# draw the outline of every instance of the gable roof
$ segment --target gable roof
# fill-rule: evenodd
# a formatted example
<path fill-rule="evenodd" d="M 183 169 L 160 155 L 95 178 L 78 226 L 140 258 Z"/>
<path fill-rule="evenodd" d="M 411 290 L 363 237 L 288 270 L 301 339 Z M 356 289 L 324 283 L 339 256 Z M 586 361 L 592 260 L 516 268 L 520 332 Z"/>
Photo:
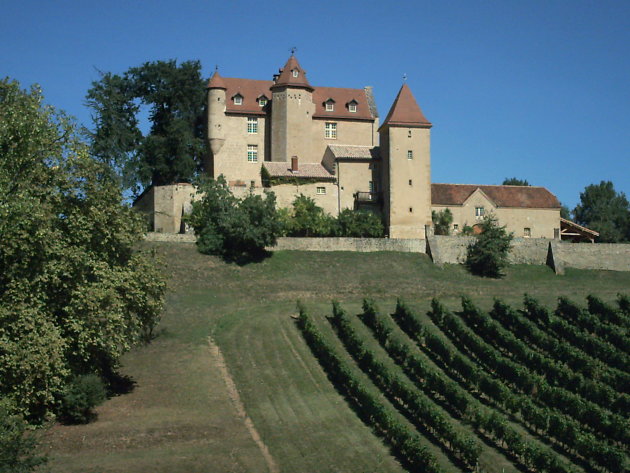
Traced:
<path fill-rule="evenodd" d="M 291 55 L 284 67 L 279 70 L 279 74 L 273 85 L 274 88 L 286 86 L 302 88 L 309 90 L 313 90 L 306 77 L 306 71 L 302 69 L 294 55 Z M 298 77 L 294 77 L 292 73 L 293 70 L 298 70 Z"/>
<path fill-rule="evenodd" d="M 381 127 L 390 126 L 400 126 L 413 127 L 430 128 L 432 125 L 426 118 L 417 103 L 409 87 L 405 83 L 401 88 L 386 118 Z"/>
<path fill-rule="evenodd" d="M 366 160 L 379 159 L 379 148 L 377 147 L 356 145 L 328 145 L 328 147 L 332 152 L 335 159 L 345 159 Z"/>
<path fill-rule="evenodd" d="M 525 208 L 541 208 L 558 209 L 562 206 L 556 197 L 544 187 L 532 186 L 486 185 L 450 184 L 438 184 L 434 183 L 431 186 L 432 205 L 463 205 L 468 198 L 478 189 L 482 191 L 498 207 Z"/>
<path fill-rule="evenodd" d="M 315 104 L 315 109 L 314 118 L 332 118 L 362 120 L 374 120 L 375 116 L 370 103 L 370 97 L 365 89 L 342 88 L 332 87 L 315 87 L 313 93 L 313 101 Z M 332 100 L 337 104 L 334 111 L 326 111 L 325 104 L 328 100 Z M 353 99 L 357 104 L 356 112 L 350 112 L 346 104 L 350 103 Z"/>

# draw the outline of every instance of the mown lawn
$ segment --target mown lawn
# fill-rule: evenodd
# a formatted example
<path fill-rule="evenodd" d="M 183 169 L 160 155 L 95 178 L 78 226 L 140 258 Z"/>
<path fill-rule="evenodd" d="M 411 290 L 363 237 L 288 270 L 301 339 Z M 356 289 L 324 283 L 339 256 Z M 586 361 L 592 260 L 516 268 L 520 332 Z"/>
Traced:
<path fill-rule="evenodd" d="M 136 387 L 131 393 L 111 399 L 98 409 L 99 420 L 86 426 L 54 426 L 45 437 L 51 458 L 50 467 L 53 472 L 263 472 L 268 470 L 261 452 L 235 410 L 208 343 L 209 336 L 220 346 L 249 416 L 281 471 L 318 472 L 397 472 L 403 470 L 369 428 L 365 427 L 333 388 L 294 326 L 295 300 L 302 300 L 312 313 L 329 314 L 331 299 L 342 301 L 350 309 L 358 307 L 363 297 L 374 297 L 385 311 L 391 309 L 400 296 L 420 311 L 425 311 L 434 295 L 457 309 L 460 295 L 467 294 L 481 307 L 489 307 L 494 297 L 500 297 L 518 306 L 525 291 L 549 306 L 562 294 L 582 303 L 589 292 L 611 301 L 618 292 L 630 292 L 630 272 L 568 270 L 565 276 L 555 276 L 550 269 L 540 266 L 514 266 L 501 281 L 471 277 L 460 266 L 434 267 L 425 255 L 394 253 L 334 253 L 278 252 L 263 262 L 240 266 L 198 254 L 192 244 L 156 243 L 151 245 L 163 256 L 169 280 L 167 306 L 155 340 L 149 345 L 136 349 L 124 358 L 123 372 L 134 379 Z"/>

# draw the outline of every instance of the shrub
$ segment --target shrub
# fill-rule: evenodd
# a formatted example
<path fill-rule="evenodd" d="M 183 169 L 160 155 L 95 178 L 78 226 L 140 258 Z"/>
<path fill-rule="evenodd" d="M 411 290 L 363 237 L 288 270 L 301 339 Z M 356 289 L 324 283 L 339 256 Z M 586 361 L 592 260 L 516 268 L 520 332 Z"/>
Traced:
<path fill-rule="evenodd" d="M 65 422 L 76 424 L 88 423 L 95 417 L 92 409 L 102 403 L 106 398 L 106 390 L 103 381 L 96 375 L 92 374 L 76 376 L 68 386 L 62 400 L 62 416 Z"/>
<path fill-rule="evenodd" d="M 499 226 L 497 218 L 491 214 L 487 214 L 480 225 L 481 233 L 477 236 L 475 241 L 468 246 L 465 264 L 469 271 L 473 274 L 486 277 L 498 278 L 503 276 L 503 271 L 508 265 L 508 254 L 511 248 L 511 243 L 513 238 L 513 234 L 506 231 L 505 226 Z"/>
<path fill-rule="evenodd" d="M 288 233 L 290 236 L 305 237 L 317 237 L 330 236 L 335 233 L 335 219 L 325 212 L 323 208 L 319 207 L 312 198 L 300 194 L 294 200 L 292 206 L 292 218 L 289 226 Z"/>
<path fill-rule="evenodd" d="M 449 209 L 445 209 L 439 212 L 435 211 L 432 211 L 432 222 L 434 226 L 434 231 L 435 235 L 450 235 L 450 227 L 453 221 L 453 217 L 452 213 Z"/>
<path fill-rule="evenodd" d="M 349 209 L 344 209 L 339 215 L 337 219 L 337 235 L 343 237 L 372 237 L 374 238 L 383 237 L 384 233 L 384 226 L 379 216 L 372 212 L 368 211 L 357 211 Z"/>

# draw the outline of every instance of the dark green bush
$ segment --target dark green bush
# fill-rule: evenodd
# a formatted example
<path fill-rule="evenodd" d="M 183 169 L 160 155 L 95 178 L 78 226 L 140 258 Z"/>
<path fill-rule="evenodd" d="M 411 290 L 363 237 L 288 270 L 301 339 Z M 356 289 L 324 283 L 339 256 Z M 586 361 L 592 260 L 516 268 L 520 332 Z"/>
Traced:
<path fill-rule="evenodd" d="M 435 211 L 432 211 L 432 222 L 434 226 L 434 231 L 435 235 L 450 235 L 450 228 L 453 221 L 453 217 L 452 213 L 449 209 L 445 209 L 439 212 Z"/>
<path fill-rule="evenodd" d="M 38 443 L 36 437 L 32 433 L 28 431 L 28 425 L 22 416 L 14 412 L 15 406 L 11 402 L 6 399 L 0 399 L 0 473 L 25 473 L 30 472 L 46 461 L 45 457 L 36 454 L 36 451 Z"/>
<path fill-rule="evenodd" d="M 95 416 L 92 409 L 102 403 L 106 398 L 106 389 L 102 379 L 93 374 L 76 376 L 68 386 L 62 400 L 62 417 L 65 422 L 73 424 L 81 424 L 90 422 Z"/>

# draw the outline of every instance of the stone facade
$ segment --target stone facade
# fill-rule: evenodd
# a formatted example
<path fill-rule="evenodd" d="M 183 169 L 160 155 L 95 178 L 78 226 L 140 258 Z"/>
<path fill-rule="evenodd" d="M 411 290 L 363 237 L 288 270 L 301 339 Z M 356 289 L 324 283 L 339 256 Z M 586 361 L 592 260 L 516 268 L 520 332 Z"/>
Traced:
<path fill-rule="evenodd" d="M 262 167 L 271 177 L 271 190 L 276 194 L 279 207 L 289 207 L 297 195 L 303 194 L 313 198 L 326 212 L 335 215 L 346 208 L 371 210 L 381 214 L 390 238 L 424 239 L 432 226 L 431 212 L 449 208 L 454 216 L 454 234 L 467 225 L 474 226 L 481 217 L 478 208 L 492 213 L 517 236 L 559 238 L 560 203 L 547 189 L 537 188 L 523 191 L 511 186 L 472 186 L 431 183 L 431 123 L 427 120 L 407 84 L 402 86 L 386 118 L 381 125 L 370 87 L 359 89 L 311 86 L 303 69 L 293 55 L 270 81 L 222 77 L 217 70 L 208 83 L 207 127 L 209 151 L 205 164 L 206 172 L 215 178 L 222 174 L 236 195 L 243 195 L 247 192 L 263 193 L 265 184 L 261 177 Z M 151 188 L 137 200 L 136 206 L 148 214 L 155 232 L 182 232 L 181 216 L 191 204 L 193 191 L 184 184 Z"/>

